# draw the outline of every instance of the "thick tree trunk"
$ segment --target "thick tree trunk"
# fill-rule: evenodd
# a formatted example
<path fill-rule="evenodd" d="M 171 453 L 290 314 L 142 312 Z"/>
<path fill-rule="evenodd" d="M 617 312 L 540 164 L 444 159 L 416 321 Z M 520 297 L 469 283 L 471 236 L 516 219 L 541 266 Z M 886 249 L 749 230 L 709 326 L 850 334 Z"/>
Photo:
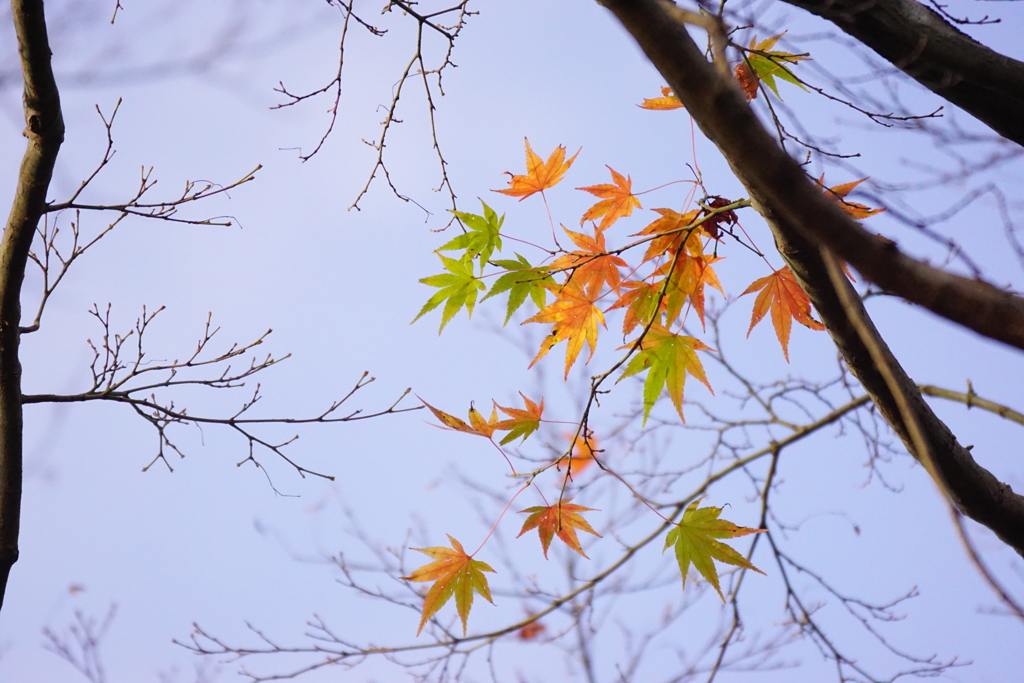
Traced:
<path fill-rule="evenodd" d="M 22 434 L 21 369 L 19 359 L 20 296 L 28 256 L 38 223 L 46 207 L 46 196 L 57 156 L 65 135 L 58 92 L 51 66 L 51 58 L 42 0 L 12 0 L 12 15 L 16 30 L 24 81 L 25 136 L 28 140 L 9 217 L 0 244 L 0 608 L 3 601 L 11 568 L 19 557 L 18 542 L 22 485 Z"/>
<path fill-rule="evenodd" d="M 600 0 L 627 29 L 678 96 L 705 135 L 717 145 L 750 194 L 753 205 L 768 220 L 780 251 L 813 301 L 844 358 L 911 453 L 923 461 L 962 513 L 991 528 L 1002 540 L 1024 555 L 1024 499 L 975 462 L 922 398 L 920 392 L 886 348 L 861 307 L 855 312 L 868 322 L 868 331 L 881 345 L 885 368 L 879 368 L 841 301 L 822 259 L 822 247 L 849 262 L 868 279 L 888 290 L 991 337 L 1024 349 L 1024 300 L 980 282 L 954 276 L 905 256 L 894 245 L 869 233 L 843 213 L 836 203 L 815 187 L 797 162 L 788 156 L 761 124 L 722 64 L 717 71 L 690 37 L 674 5 L 664 0 Z M 921 429 L 926 453 L 921 453 L 912 435 L 913 427 Z M 912 426 L 897 403 L 907 396 Z M 895 385 L 885 380 L 886 372 L 895 380 Z"/>

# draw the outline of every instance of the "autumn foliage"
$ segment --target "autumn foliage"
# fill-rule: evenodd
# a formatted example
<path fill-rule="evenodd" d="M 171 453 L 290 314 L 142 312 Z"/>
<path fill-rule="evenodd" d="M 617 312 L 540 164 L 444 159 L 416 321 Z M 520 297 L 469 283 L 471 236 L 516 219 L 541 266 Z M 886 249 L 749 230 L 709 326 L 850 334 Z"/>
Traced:
<path fill-rule="evenodd" d="M 505 324 L 527 305 L 533 312 L 519 317 L 523 323 L 548 326 L 530 367 L 565 342 L 563 377 L 593 359 L 601 336 L 609 332 L 609 314 L 622 319 L 612 328 L 622 332 L 618 363 L 591 378 L 591 403 L 606 379 L 642 378 L 643 425 L 665 394 L 680 421 L 684 421 L 686 379 L 693 378 L 713 395 L 701 358 L 716 351 L 699 338 L 705 324 L 705 303 L 712 290 L 727 296 L 718 275 L 728 245 L 737 244 L 761 257 L 764 270 L 746 275 L 752 280 L 739 296 L 754 294 L 748 335 L 769 314 L 784 357 L 788 363 L 793 320 L 811 330 L 823 330 L 791 269 L 771 264 L 743 229 L 739 213 L 751 203 L 706 193 L 700 178 L 682 181 L 689 190 L 682 205 L 643 207 L 630 176 L 608 166 L 610 182 L 576 187 L 597 199 L 578 219 L 579 231 L 551 224 L 552 247 L 540 247 L 540 260 L 532 261 L 522 254 L 502 255 L 505 218 L 481 200 L 482 214 L 453 212 L 462 232 L 437 249 L 445 272 L 420 280 L 435 289 L 416 319 L 441 306 L 441 330 L 463 308 L 470 317 L 479 301 L 506 294 Z M 537 433 L 545 422 L 544 401 L 522 395 L 523 407 L 506 407 L 493 402 L 488 415 L 471 405 L 466 420 L 423 402 L 444 428 L 486 438 L 504 456 L 514 476 L 527 480 L 505 507 L 529 489 L 537 489 L 545 504 L 522 509 L 527 516 L 518 536 L 537 530 L 545 559 L 555 538 L 583 557 L 587 557 L 578 532 L 601 537 L 584 515 L 599 512 L 565 498 L 566 484 L 592 463 L 631 490 L 627 481 L 610 469 L 584 414 L 573 431 L 556 433 L 570 442 L 562 454 L 530 473 L 517 473 L 504 449 Z M 722 520 L 720 507 L 702 507 L 694 499 L 678 519 L 669 517 L 665 546 L 674 550 L 684 585 L 691 566 L 722 596 L 716 562 L 760 572 L 745 556 L 721 541 L 763 531 Z M 451 547 L 419 549 L 435 560 L 404 578 L 417 582 L 434 581 L 425 598 L 420 628 L 454 595 L 464 632 L 474 593 L 491 600 L 485 573 L 494 570 L 466 553 L 458 541 L 450 537 Z M 765 88 L 777 97 L 779 80 L 803 87 L 790 68 L 808 57 L 775 51 L 777 37 L 753 41 L 733 73 L 750 100 Z M 565 146 L 558 146 L 543 160 L 526 141 L 526 173 L 509 173 L 508 187 L 494 191 L 521 201 L 539 194 L 543 202 L 566 175 L 581 151 L 567 158 Z M 857 220 L 881 211 L 846 200 L 860 180 L 827 188 L 822 178 L 818 184 Z M 641 108 L 668 112 L 683 107 L 669 88 L 663 88 L 660 96 L 643 101 Z M 534 482 L 552 469 L 562 474 L 557 500 L 549 501 Z M 644 213 L 639 226 L 624 230 L 620 225 Z M 542 630 L 521 633 L 525 639 L 536 637 Z"/>

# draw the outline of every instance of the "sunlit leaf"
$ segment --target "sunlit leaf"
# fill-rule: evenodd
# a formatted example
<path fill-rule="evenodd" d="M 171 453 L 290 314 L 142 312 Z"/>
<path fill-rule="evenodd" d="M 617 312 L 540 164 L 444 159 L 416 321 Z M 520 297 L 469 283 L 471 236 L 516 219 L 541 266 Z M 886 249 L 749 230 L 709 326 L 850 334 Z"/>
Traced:
<path fill-rule="evenodd" d="M 603 231 L 620 218 L 631 216 L 633 208 L 642 208 L 640 202 L 631 192 L 631 178 L 623 176 L 608 166 L 612 176 L 613 184 L 602 184 L 577 188 L 590 193 L 603 199 L 587 210 L 580 221 L 581 225 L 587 221 L 602 218 L 597 230 Z"/>
<path fill-rule="evenodd" d="M 551 154 L 546 162 L 542 161 L 540 157 L 534 153 L 527 139 L 526 144 L 526 159 L 527 175 L 515 175 L 510 173 L 509 188 L 494 191 L 522 199 L 552 187 L 562 180 L 563 176 L 578 155 L 579 151 L 565 162 L 565 146 L 560 146 Z"/>
<path fill-rule="evenodd" d="M 810 300 L 800 287 L 789 267 L 785 266 L 768 276 L 756 280 L 744 291 L 743 295 L 758 291 L 747 336 L 770 310 L 774 327 L 786 359 L 789 363 L 788 348 L 792 319 L 814 330 L 824 330 L 824 326 L 812 317 L 811 312 Z"/>
<path fill-rule="evenodd" d="M 549 335 L 545 338 L 537 355 L 530 364 L 530 368 L 554 346 L 563 341 L 567 341 L 565 371 L 566 376 L 577 358 L 585 341 L 590 350 L 588 361 L 593 355 L 597 345 L 598 324 L 604 325 L 604 318 L 602 312 L 595 304 L 596 298 L 585 291 L 580 283 L 575 278 L 559 288 L 552 288 L 558 298 L 536 315 L 528 319 L 523 323 L 550 323 L 554 325 Z"/>
<path fill-rule="evenodd" d="M 661 87 L 662 97 L 646 99 L 638 106 L 645 109 L 652 110 L 670 110 L 682 108 L 683 104 L 674 94 L 673 90 L 668 87 Z"/>

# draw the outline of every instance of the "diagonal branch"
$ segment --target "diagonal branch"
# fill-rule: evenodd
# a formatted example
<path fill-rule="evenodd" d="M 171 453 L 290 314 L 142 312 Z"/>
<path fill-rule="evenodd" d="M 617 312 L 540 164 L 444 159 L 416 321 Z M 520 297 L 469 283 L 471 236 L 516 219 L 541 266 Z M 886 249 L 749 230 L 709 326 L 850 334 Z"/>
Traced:
<path fill-rule="evenodd" d="M 0 246 L 0 608 L 11 568 L 18 558 L 18 541 L 22 484 L 22 442 L 21 371 L 19 357 L 20 295 L 29 253 L 39 220 L 46 208 L 46 196 L 57 156 L 65 135 L 58 91 L 51 67 L 51 58 L 42 0 L 12 0 L 12 16 L 16 31 L 24 83 L 24 108 L 27 125 L 24 132 L 28 142 L 22 161 L 11 209 Z"/>
<path fill-rule="evenodd" d="M 914 0 L 874 0 L 868 3 L 857 0 L 783 0 L 788 3 L 830 21 L 927 88 L 970 114 L 1004 137 L 1024 146 L 1024 63 L 995 52 L 954 27 L 934 11 Z"/>
<path fill-rule="evenodd" d="M 892 241 L 868 232 L 816 188 L 797 161 L 791 158 L 763 127 L 733 80 L 723 77 L 709 64 L 682 24 L 670 13 L 668 0 L 598 0 L 615 14 L 680 98 L 705 135 L 717 145 L 753 198 L 767 204 L 805 238 L 825 247 L 883 289 L 993 339 L 1024 350 L 1024 298 L 980 280 L 952 274 L 905 255 Z"/>
<path fill-rule="evenodd" d="M 737 87 L 709 64 L 684 27 L 670 13 L 671 4 L 660 0 L 602 0 L 631 34 L 665 78 L 707 137 L 717 145 L 749 192 L 754 205 L 770 224 L 780 251 L 807 292 L 846 361 L 910 452 L 923 459 L 927 454 L 919 453 L 894 394 L 853 324 L 830 279 L 819 248 L 825 246 L 857 268 L 865 277 L 900 295 L 975 329 L 1024 349 L 1024 300 L 989 285 L 948 274 L 909 258 L 881 239 L 868 234 L 812 185 L 797 162 L 781 150 L 748 107 Z M 859 299 L 854 296 L 857 316 L 866 321 L 886 358 L 885 366 L 912 407 L 914 422 L 920 425 L 939 479 L 953 501 L 967 515 L 992 529 L 1005 542 L 1024 555 L 1024 499 L 978 464 L 934 413 L 873 328 Z M 956 303 L 936 304 L 935 297 L 970 301 L 972 306 L 988 308 L 980 317 L 955 313 Z M 981 320 L 997 309 L 1004 311 L 1005 317 Z M 999 334 L 995 327 L 1008 328 Z"/>

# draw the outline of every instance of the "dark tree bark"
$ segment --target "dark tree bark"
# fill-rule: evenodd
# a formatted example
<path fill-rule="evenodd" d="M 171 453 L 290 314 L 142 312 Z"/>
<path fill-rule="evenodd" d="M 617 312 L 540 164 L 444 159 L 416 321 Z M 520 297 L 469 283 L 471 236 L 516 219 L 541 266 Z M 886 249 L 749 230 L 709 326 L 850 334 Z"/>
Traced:
<path fill-rule="evenodd" d="M 17 36 L 24 83 L 25 136 L 29 140 L 21 165 L 10 213 L 0 244 L 0 608 L 3 600 L 11 568 L 19 557 L 18 542 L 22 485 L 22 434 L 21 369 L 19 358 L 20 297 L 28 256 L 38 223 L 46 207 L 46 196 L 57 156 L 64 137 L 64 128 L 58 91 L 51 67 L 51 58 L 42 0 L 12 0 L 12 14 Z"/>
<path fill-rule="evenodd" d="M 783 0 L 788 3 L 828 20 L 930 90 L 969 113 L 1005 138 L 1024 146 L 1024 63 L 995 52 L 952 26 L 934 11 L 914 0 Z"/>
<path fill-rule="evenodd" d="M 1024 300 L 985 283 L 949 274 L 903 255 L 896 246 L 867 232 L 810 182 L 800 165 L 781 148 L 757 119 L 723 63 L 716 69 L 691 39 L 676 7 L 665 0 L 598 0 L 612 11 L 673 89 L 705 135 L 717 145 L 750 194 L 753 205 L 769 222 L 781 253 L 807 291 L 852 372 L 860 379 L 883 415 L 915 456 L 923 462 L 963 513 L 990 528 L 1005 542 L 1024 556 L 1024 499 L 975 462 L 922 398 L 918 389 L 881 341 L 886 368 L 877 367 L 828 274 L 820 252 L 823 247 L 854 266 L 869 281 L 986 335 L 1024 349 Z M 883 371 L 893 375 L 899 395 L 909 396 L 910 426 Z M 921 430 L 926 453 L 921 452 L 910 433 L 915 426 Z M 860 304 L 856 313 L 867 319 L 875 339 L 880 340 Z"/>

